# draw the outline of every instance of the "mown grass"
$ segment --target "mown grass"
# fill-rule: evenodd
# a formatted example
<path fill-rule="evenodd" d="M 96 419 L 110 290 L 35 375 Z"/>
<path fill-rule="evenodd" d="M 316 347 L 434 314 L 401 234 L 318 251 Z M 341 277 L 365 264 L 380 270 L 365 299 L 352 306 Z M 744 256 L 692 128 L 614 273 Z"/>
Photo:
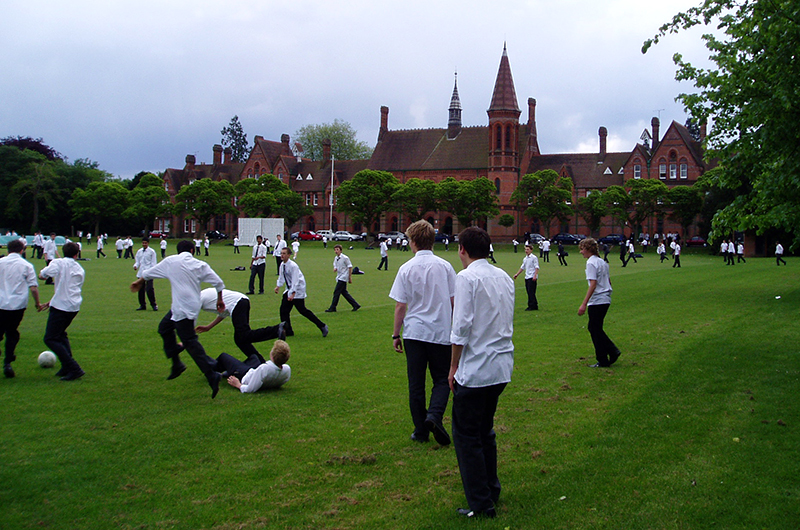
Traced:
<path fill-rule="evenodd" d="M 355 277 L 351 291 L 363 308 L 354 314 L 343 300 L 336 314 L 325 314 L 334 285 L 332 246 L 304 242 L 298 257 L 309 287 L 308 305 L 332 330 L 324 340 L 313 325 L 295 313 L 291 381 L 281 390 L 245 396 L 226 386 L 213 402 L 205 380 L 193 365 L 177 380 L 165 381 L 168 369 L 155 327 L 169 305 L 169 284 L 156 282 L 160 312 L 135 312 L 136 297 L 126 289 L 134 277 L 131 260 L 105 259 L 82 262 L 87 272 L 83 308 L 69 330 L 75 356 L 88 374 L 76 383 L 63 383 L 36 365 L 47 316 L 29 308 L 22 325 L 15 380 L 0 380 L 4 412 L 0 440 L 0 528 L 106 529 L 407 528 L 798 528 L 800 524 L 800 406 L 796 397 L 800 367 L 798 260 L 778 269 L 771 259 L 749 259 L 747 264 L 728 267 L 702 250 L 684 255 L 681 270 L 659 263 L 654 253 L 623 269 L 612 259 L 613 302 L 605 327 L 624 353 L 612 370 L 588 369 L 594 357 L 584 318 L 576 315 L 586 287 L 581 256 L 571 251 L 568 267 L 543 263 L 539 287 L 540 312 L 524 312 L 524 284 L 517 279 L 514 377 L 501 399 L 496 421 L 503 493 L 496 521 L 460 521 L 454 509 L 465 504 L 453 448 L 411 443 L 404 358 L 391 349 L 392 303 L 387 294 L 399 264 L 413 254 L 391 251 L 389 272 L 376 272 L 379 254 L 358 244 L 346 252 L 367 274 Z M 209 261 L 230 288 L 246 292 L 249 273 L 229 270 L 249 261 L 246 248 L 238 257 L 225 244 L 214 244 Z M 277 324 L 279 296 L 272 293 L 275 262 L 267 262 L 267 294 L 252 296 L 252 325 Z M 236 353 L 229 321 L 200 337 L 210 354 Z M 496 253 L 500 266 L 513 275 L 523 258 L 504 247 Z M 436 252 L 461 268 L 453 247 Z M 53 287 L 41 285 L 44 301 L 49 299 Z"/>

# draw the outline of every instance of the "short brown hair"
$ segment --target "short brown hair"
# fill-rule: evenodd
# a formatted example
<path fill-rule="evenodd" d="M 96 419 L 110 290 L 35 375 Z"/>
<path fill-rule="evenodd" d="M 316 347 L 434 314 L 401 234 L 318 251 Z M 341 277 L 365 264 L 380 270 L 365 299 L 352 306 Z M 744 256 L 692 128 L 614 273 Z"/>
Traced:
<path fill-rule="evenodd" d="M 290 356 L 290 349 L 289 344 L 282 340 L 276 340 L 271 350 L 270 355 L 270 359 L 279 367 L 284 365 L 288 360 Z"/>
<path fill-rule="evenodd" d="M 587 238 L 580 241 L 579 246 L 580 249 L 589 251 L 591 254 L 598 255 L 599 250 L 598 249 L 598 244 L 596 240 L 592 238 Z"/>
<path fill-rule="evenodd" d="M 435 237 L 435 231 L 432 225 L 427 220 L 419 220 L 410 225 L 406 231 L 406 234 L 410 241 L 414 243 L 418 250 L 430 250 L 432 249 Z"/>
<path fill-rule="evenodd" d="M 335 244 L 333 248 L 335 248 L 333 249 L 339 248 L 341 251 L 343 248 L 341 244 Z"/>

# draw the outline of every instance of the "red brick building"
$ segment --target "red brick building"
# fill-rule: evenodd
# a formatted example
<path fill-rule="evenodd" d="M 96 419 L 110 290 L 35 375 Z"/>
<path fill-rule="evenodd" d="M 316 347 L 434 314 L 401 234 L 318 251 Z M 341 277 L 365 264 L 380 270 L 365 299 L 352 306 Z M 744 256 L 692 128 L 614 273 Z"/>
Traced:
<path fill-rule="evenodd" d="M 527 99 L 527 122 L 522 121 L 508 55 L 504 47 L 484 126 L 462 127 L 462 110 L 456 80 L 450 103 L 447 128 L 391 130 L 389 126 L 389 107 L 380 108 L 380 127 L 376 146 L 370 160 L 332 161 L 329 146 L 324 146 L 323 160 L 315 161 L 303 158 L 297 145 L 293 151 L 287 133 L 277 143 L 257 135 L 248 160 L 243 164 L 231 164 L 228 150 L 223 161 L 221 146 L 214 146 L 214 165 L 194 165 L 194 156 L 188 155 L 184 170 L 168 169 L 165 175 L 165 187 L 173 197 L 181 186 L 199 178 L 226 179 L 234 183 L 241 179 L 271 173 L 301 195 L 313 212 L 287 231 L 323 229 L 378 232 L 404 229 L 413 221 L 396 212 L 387 212 L 375 227 L 355 226 L 347 216 L 330 207 L 331 190 L 363 169 L 390 171 L 402 184 L 411 178 L 429 179 L 438 182 L 446 178 L 467 179 L 486 177 L 495 183 L 501 213 L 511 213 L 517 221 L 516 225 L 507 229 L 498 225 L 496 219 L 489 220 L 486 227 L 495 239 L 504 240 L 529 232 L 554 234 L 561 231 L 588 234 L 584 221 L 577 213 L 568 222 L 544 227 L 535 219 L 528 219 L 510 201 L 522 175 L 549 168 L 571 178 L 574 184 L 573 204 L 591 192 L 639 178 L 660 179 L 668 186 L 692 185 L 706 169 L 700 142 L 692 138 L 686 127 L 672 121 L 662 138 L 658 118 L 651 119 L 652 130 L 643 132 L 642 142 L 628 152 L 608 153 L 606 147 L 608 133 L 605 127 L 599 127 L 598 151 L 591 153 L 544 154 L 539 151 L 534 98 Z M 441 211 L 426 213 L 424 217 L 444 233 L 456 233 L 462 228 L 451 213 Z M 665 219 L 649 220 L 644 231 L 679 232 L 681 228 Z M 209 228 L 231 233 L 236 230 L 232 216 L 223 216 L 211 221 Z M 193 234 L 191 221 L 172 219 L 168 230 L 174 235 Z M 617 231 L 608 217 L 598 235 Z"/>

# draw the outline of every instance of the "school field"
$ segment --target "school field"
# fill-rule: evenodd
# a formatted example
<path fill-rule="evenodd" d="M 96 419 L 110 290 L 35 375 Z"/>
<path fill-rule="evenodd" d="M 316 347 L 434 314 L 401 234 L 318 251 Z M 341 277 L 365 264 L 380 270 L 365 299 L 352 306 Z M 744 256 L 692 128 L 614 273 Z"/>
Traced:
<path fill-rule="evenodd" d="M 680 270 L 659 262 L 654 252 L 622 269 L 614 251 L 609 255 L 614 294 L 605 329 L 624 353 L 612 369 L 587 368 L 594 360 L 585 318 L 576 314 L 586 290 L 583 259 L 573 246 L 565 268 L 554 257 L 542 265 L 538 293 L 540 312 L 525 312 L 524 279 L 516 279 L 515 372 L 499 402 L 496 425 L 502 493 L 497 520 L 461 520 L 454 510 L 465 505 L 454 448 L 411 442 L 404 357 L 391 349 L 393 302 L 387 296 L 398 266 L 413 254 L 390 251 L 389 272 L 376 271 L 380 253 L 357 244 L 345 251 L 366 274 L 354 277 L 350 290 L 363 308 L 353 313 L 342 299 L 337 313 L 325 314 L 334 286 L 332 245 L 305 242 L 297 258 L 309 284 L 307 304 L 331 329 L 327 339 L 309 322 L 293 312 L 295 336 L 290 338 L 292 379 L 283 389 L 246 396 L 225 384 L 214 401 L 204 378 L 184 353 L 188 369 L 178 380 L 165 381 L 170 369 L 155 328 L 170 305 L 169 283 L 155 281 L 160 311 L 135 312 L 138 302 L 127 286 L 135 279 L 131 261 L 109 258 L 81 262 L 87 272 L 82 310 L 68 330 L 74 353 L 87 375 L 69 384 L 54 377 L 55 370 L 37 367 L 47 315 L 30 306 L 22 323 L 14 379 L 1 378 L 2 424 L 0 431 L 0 529 L 427 529 L 450 528 L 530 529 L 796 529 L 800 527 L 800 258 L 788 258 L 786 268 L 765 257 L 730 267 L 704 249 L 686 252 Z M 250 263 L 248 247 L 236 256 L 225 242 L 214 242 L 208 261 L 232 289 L 246 292 L 249 273 L 230 270 Z M 266 294 L 251 296 L 253 326 L 278 324 L 279 295 L 274 294 L 275 263 L 267 261 Z M 223 351 L 238 355 L 229 320 L 199 337 L 212 357 Z M 503 246 L 496 254 L 500 268 L 513 275 L 524 255 Z M 462 270 L 453 244 L 447 253 L 437 244 L 436 252 Z M 43 302 L 49 300 L 53 289 L 40 282 Z M 202 324 L 214 318 L 203 312 Z M 33 260 L 38 273 L 44 262 Z"/>

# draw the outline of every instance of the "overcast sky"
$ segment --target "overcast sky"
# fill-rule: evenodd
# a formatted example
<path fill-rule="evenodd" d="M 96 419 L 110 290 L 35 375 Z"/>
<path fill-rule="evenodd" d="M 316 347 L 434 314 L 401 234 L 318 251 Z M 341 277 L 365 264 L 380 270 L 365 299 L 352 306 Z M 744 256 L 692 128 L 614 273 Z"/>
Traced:
<path fill-rule="evenodd" d="M 70 160 L 89 158 L 114 175 L 129 178 L 139 172 L 183 167 L 186 154 L 196 154 L 198 162 L 212 162 L 212 145 L 221 141 L 220 130 L 237 114 L 251 145 L 256 134 L 275 141 L 305 125 L 345 120 L 357 130 L 359 138 L 374 147 L 380 122 L 380 105 L 389 106 L 389 129 L 445 127 L 456 69 L 465 126 L 484 126 L 505 41 L 523 120 L 527 120 L 527 98 L 536 98 L 539 142 L 542 153 L 592 152 L 598 149 L 597 128 L 608 127 L 608 151 L 630 151 L 653 116 L 661 116 L 662 133 L 673 119 L 684 124 L 686 116 L 674 97 L 692 86 L 674 81 L 673 52 L 705 65 L 708 53 L 699 37 L 706 28 L 668 37 L 643 56 L 640 45 L 676 13 L 698 4 L 699 0 L 644 1 L 618 0 L 401 1 L 351 0 L 347 2 L 250 0 L 30 1 L 3 2 L 0 32 L 0 136 L 38 136 Z"/>

